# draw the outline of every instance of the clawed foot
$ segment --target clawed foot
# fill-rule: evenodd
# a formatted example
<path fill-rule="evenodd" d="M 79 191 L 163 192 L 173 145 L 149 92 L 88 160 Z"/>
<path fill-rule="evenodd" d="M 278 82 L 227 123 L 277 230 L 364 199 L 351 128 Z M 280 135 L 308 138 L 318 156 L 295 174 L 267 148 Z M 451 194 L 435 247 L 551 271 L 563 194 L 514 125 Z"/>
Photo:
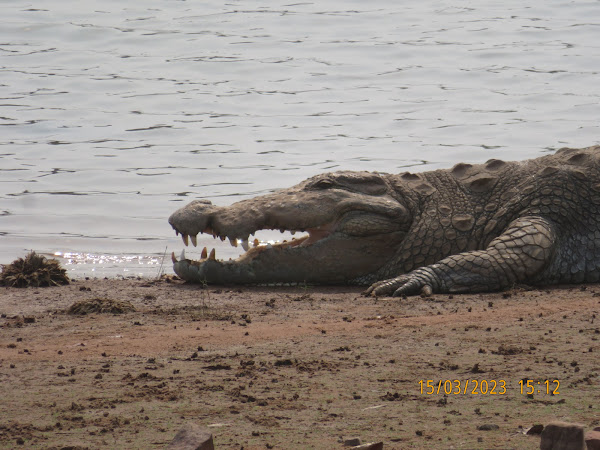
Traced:
<path fill-rule="evenodd" d="M 367 290 L 363 292 L 363 296 L 390 296 L 397 297 L 415 295 L 420 294 L 424 296 L 430 296 L 433 291 L 432 286 L 423 280 L 413 275 L 407 274 L 398 277 L 377 282 L 370 286 Z"/>

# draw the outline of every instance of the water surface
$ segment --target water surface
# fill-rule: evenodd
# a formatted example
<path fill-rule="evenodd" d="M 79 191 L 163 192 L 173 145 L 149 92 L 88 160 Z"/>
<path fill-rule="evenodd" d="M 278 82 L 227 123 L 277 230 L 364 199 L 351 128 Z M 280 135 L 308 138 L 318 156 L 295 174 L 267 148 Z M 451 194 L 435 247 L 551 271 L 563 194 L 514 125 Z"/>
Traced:
<path fill-rule="evenodd" d="M 315 174 L 330 170 L 417 171 L 448 167 L 460 161 L 482 162 L 490 158 L 519 159 L 535 157 L 564 146 L 582 147 L 599 143 L 600 1 L 519 1 L 491 2 L 408 1 L 231 2 L 152 0 L 143 2 L 42 0 L 38 1 L 3 0 L 0 9 L 0 263 L 6 263 L 30 249 L 61 256 L 74 275 L 154 275 L 160 271 L 163 255 L 182 248 L 165 219 L 177 208 L 198 197 L 223 205 L 288 186 Z M 238 253 L 225 244 L 217 246 L 217 256 L 233 256 Z M 199 240 L 200 247 L 215 244 L 208 238 Z"/>

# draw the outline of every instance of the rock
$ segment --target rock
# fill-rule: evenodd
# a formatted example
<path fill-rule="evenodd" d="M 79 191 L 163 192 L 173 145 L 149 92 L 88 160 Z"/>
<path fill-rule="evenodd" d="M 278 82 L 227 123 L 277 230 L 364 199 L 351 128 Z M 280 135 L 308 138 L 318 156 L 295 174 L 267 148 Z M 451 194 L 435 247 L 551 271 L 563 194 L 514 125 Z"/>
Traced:
<path fill-rule="evenodd" d="M 212 435 L 207 429 L 195 424 L 186 424 L 177 433 L 167 448 L 169 450 L 214 450 L 214 447 Z"/>
<path fill-rule="evenodd" d="M 585 450 L 584 433 L 583 425 L 560 422 L 556 422 L 550 424 L 545 427 L 541 434 L 540 450 Z"/>
<path fill-rule="evenodd" d="M 376 443 L 369 443 L 351 447 L 352 450 L 383 450 L 383 442 L 380 442 Z"/>
<path fill-rule="evenodd" d="M 345 439 L 343 445 L 346 447 L 354 447 L 359 446 L 361 445 L 361 441 L 360 438 L 348 438 L 350 439 Z"/>
<path fill-rule="evenodd" d="M 543 432 L 544 426 L 541 424 L 535 424 L 527 430 L 525 434 L 528 435 L 539 435 Z"/>
<path fill-rule="evenodd" d="M 585 441 L 588 450 L 600 450 L 600 427 L 596 427 L 593 431 L 587 432 L 585 435 Z"/>
<path fill-rule="evenodd" d="M 498 430 L 499 428 L 500 427 L 496 424 L 484 424 L 480 426 L 477 429 L 481 431 L 489 431 Z"/>

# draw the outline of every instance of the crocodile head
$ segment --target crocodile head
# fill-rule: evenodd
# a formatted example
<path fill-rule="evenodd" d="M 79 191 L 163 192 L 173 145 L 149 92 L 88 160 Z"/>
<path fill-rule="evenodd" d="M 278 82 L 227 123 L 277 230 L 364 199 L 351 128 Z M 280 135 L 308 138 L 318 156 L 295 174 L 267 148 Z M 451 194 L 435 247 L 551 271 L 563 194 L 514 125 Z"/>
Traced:
<path fill-rule="evenodd" d="M 411 218 L 408 208 L 396 199 L 385 175 L 366 172 L 334 172 L 313 177 L 293 187 L 223 207 L 216 206 L 207 201 L 194 201 L 172 214 L 169 221 L 177 234 L 181 234 L 187 246 L 190 239 L 195 246 L 198 233 L 206 233 L 222 239 L 228 238 L 234 244 L 240 241 L 246 252 L 236 260 L 224 261 L 218 260 L 204 249 L 200 261 L 172 257 L 176 274 L 186 281 L 222 284 L 285 283 L 312 283 L 329 284 L 361 282 L 368 283 L 375 272 L 391 258 L 409 229 Z M 288 242 L 250 247 L 251 235 L 261 229 L 276 229 L 305 234 Z"/>

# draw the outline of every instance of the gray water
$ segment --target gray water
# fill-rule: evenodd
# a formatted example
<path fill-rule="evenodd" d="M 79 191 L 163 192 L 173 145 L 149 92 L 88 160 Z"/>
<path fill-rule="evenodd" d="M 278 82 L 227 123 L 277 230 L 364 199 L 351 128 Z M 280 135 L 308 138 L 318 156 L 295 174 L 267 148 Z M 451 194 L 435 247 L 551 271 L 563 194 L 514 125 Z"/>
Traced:
<path fill-rule="evenodd" d="M 464 2 L 422 0 L 285 2 L 148 0 L 140 1 L 2 0 L 0 8 L 0 263 L 7 263 L 31 249 L 60 257 L 74 276 L 157 275 L 164 255 L 183 248 L 165 219 L 177 208 L 198 197 L 226 204 L 291 185 L 317 173 L 334 170 L 420 171 L 452 166 L 459 161 L 482 162 L 490 158 L 521 159 L 536 157 L 564 146 L 581 147 L 600 143 L 600 1 L 519 0 Z M 217 257 L 234 256 L 238 251 L 218 242 Z M 199 240 L 199 247 L 215 245 L 212 238 Z"/>

